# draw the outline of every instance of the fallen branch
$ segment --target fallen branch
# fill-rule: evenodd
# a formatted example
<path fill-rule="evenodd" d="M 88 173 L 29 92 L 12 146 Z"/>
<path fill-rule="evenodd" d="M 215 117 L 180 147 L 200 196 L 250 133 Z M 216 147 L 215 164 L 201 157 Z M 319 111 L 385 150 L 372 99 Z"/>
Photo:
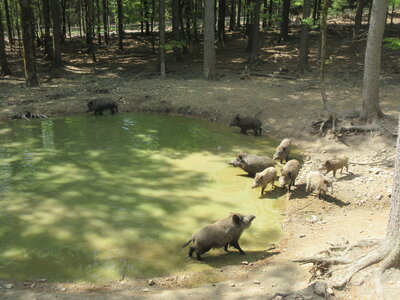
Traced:
<path fill-rule="evenodd" d="M 276 78 L 292 80 L 297 80 L 297 78 L 292 76 L 283 75 L 277 74 L 263 74 L 255 73 L 251 73 L 252 76 L 265 77 L 272 78 Z"/>
<path fill-rule="evenodd" d="M 392 157 L 393 156 L 395 155 L 393 154 L 391 155 L 390 155 L 386 157 L 385 158 L 378 161 L 363 162 L 359 162 L 349 161 L 350 164 L 359 165 L 367 165 L 382 164 L 386 162 L 387 162 L 388 158 Z"/>
<path fill-rule="evenodd" d="M 342 264 L 349 264 L 353 261 L 348 259 L 339 257 L 340 258 L 332 257 L 310 257 L 308 258 L 304 258 L 292 260 L 294 262 L 298 262 L 304 264 L 310 263 L 317 264 L 327 264 L 331 265 Z"/>

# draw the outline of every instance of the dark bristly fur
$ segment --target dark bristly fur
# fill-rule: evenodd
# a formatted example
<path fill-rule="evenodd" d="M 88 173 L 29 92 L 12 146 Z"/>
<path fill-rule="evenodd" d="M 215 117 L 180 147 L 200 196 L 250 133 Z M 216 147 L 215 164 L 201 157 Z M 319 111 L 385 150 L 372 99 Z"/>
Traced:
<path fill-rule="evenodd" d="M 243 117 L 241 118 L 238 113 L 235 118 L 231 121 L 229 126 L 235 126 L 240 128 L 241 129 L 240 133 L 248 135 L 247 134 L 247 130 L 253 130 L 255 136 L 261 136 L 262 127 L 262 122 L 258 119 L 254 117 Z"/>
<path fill-rule="evenodd" d="M 224 248 L 226 252 L 228 247 L 232 246 L 239 250 L 242 255 L 246 253 L 240 248 L 239 239 L 243 231 L 248 228 L 255 217 L 254 215 L 243 215 L 239 213 L 231 213 L 228 217 L 218 221 L 216 223 L 204 227 L 192 235 L 192 238 L 182 247 L 187 247 L 192 241 L 193 245 L 189 251 L 189 257 L 192 257 L 194 251 L 196 252 L 197 260 L 202 260 L 201 255 L 213 248 Z"/>
<path fill-rule="evenodd" d="M 118 111 L 118 107 L 115 101 L 111 99 L 96 99 L 87 102 L 87 106 L 88 108 L 87 112 L 91 112 L 93 111 L 95 115 L 99 114 L 102 115 L 104 110 L 108 110 L 113 114 Z"/>
<path fill-rule="evenodd" d="M 261 172 L 267 168 L 270 167 L 274 167 L 277 163 L 272 159 L 268 157 L 264 156 L 250 155 L 247 154 L 242 152 L 242 153 L 238 154 L 234 159 L 229 162 L 229 164 L 235 167 L 239 167 L 249 174 L 250 176 L 254 176 L 257 172 Z"/>

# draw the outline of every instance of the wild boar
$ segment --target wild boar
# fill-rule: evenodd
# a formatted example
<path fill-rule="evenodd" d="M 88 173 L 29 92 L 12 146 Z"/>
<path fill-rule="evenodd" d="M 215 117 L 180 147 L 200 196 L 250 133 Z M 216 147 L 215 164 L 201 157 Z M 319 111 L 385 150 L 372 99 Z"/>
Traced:
<path fill-rule="evenodd" d="M 255 217 L 254 215 L 243 215 L 239 213 L 231 213 L 228 217 L 218 221 L 214 224 L 203 227 L 192 235 L 192 238 L 182 247 L 187 247 L 192 241 L 193 245 L 189 251 L 189 257 L 192 257 L 194 251 L 196 252 L 197 260 L 202 261 L 201 255 L 213 248 L 220 248 L 224 247 L 225 252 L 230 245 L 239 250 L 240 254 L 246 254 L 241 248 L 239 244 L 239 239 L 243 231 L 249 227 Z"/>
<path fill-rule="evenodd" d="M 276 149 L 276 151 L 273 157 L 274 161 L 275 160 L 279 159 L 281 164 L 282 163 L 284 159 L 286 163 L 288 161 L 291 145 L 291 141 L 289 138 L 285 138 L 287 139 L 282 140 L 280 144 Z"/>
<path fill-rule="evenodd" d="M 251 155 L 242 152 L 242 153 L 238 154 L 234 159 L 229 162 L 229 164 L 235 167 L 239 167 L 249 174 L 249 175 L 253 177 L 257 172 L 261 172 L 267 168 L 270 167 L 274 167 L 276 163 L 274 160 L 268 157 L 264 156 Z"/>
<path fill-rule="evenodd" d="M 95 116 L 96 115 L 98 114 L 102 115 L 104 110 L 108 110 L 113 114 L 118 111 L 118 107 L 115 101 L 111 99 L 96 99 L 87 102 L 87 106 L 88 108 L 87 113 L 90 112 L 94 111 Z"/>
<path fill-rule="evenodd" d="M 265 189 L 270 182 L 273 188 L 274 184 L 274 181 L 276 177 L 277 173 L 276 169 L 273 167 L 269 167 L 262 171 L 263 172 L 256 173 L 254 181 L 251 187 L 253 189 L 258 187 L 261 186 L 261 195 L 263 195 Z"/>
<path fill-rule="evenodd" d="M 327 161 L 323 164 L 322 168 L 326 170 L 325 176 L 326 175 L 331 171 L 333 171 L 333 175 L 334 177 L 336 176 L 336 172 L 339 168 L 341 170 L 341 174 L 343 172 L 343 168 L 346 168 L 346 172 L 348 172 L 348 157 L 344 155 L 340 155 L 332 159 L 326 160 Z"/>
<path fill-rule="evenodd" d="M 312 171 L 307 174 L 306 179 L 306 191 L 309 192 L 315 191 L 318 192 L 318 198 L 321 199 L 322 194 L 325 199 L 327 191 L 329 191 L 332 195 L 333 191 L 333 180 L 324 176 L 318 172 L 316 171 Z"/>
<path fill-rule="evenodd" d="M 258 119 L 254 117 L 240 117 L 238 113 L 235 118 L 231 121 L 229 126 L 239 127 L 241 129 L 240 133 L 243 134 L 247 135 L 247 130 L 253 130 L 255 136 L 261 136 L 262 127 L 262 122 Z"/>
<path fill-rule="evenodd" d="M 282 189 L 284 189 L 287 185 L 288 187 L 288 192 L 290 192 L 291 186 L 295 185 L 295 181 L 297 177 L 300 170 L 300 162 L 294 159 L 289 161 L 288 161 L 283 168 L 281 172 L 281 176 L 279 178 L 279 184 Z"/>

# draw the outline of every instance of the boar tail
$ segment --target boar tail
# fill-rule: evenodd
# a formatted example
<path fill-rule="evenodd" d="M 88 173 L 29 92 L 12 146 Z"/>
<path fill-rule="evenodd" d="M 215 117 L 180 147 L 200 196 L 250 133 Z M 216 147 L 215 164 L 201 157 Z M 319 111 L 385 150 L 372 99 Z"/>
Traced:
<path fill-rule="evenodd" d="M 191 238 L 188 242 L 183 245 L 182 248 L 183 248 L 189 245 L 193 240 L 193 238 Z"/>

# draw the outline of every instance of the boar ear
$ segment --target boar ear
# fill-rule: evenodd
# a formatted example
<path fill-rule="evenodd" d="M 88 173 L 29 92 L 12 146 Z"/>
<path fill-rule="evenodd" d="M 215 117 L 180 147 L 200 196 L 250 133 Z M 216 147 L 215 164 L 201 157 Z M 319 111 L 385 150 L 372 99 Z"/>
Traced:
<path fill-rule="evenodd" d="M 232 220 L 235 222 L 233 223 L 240 224 L 241 220 L 241 219 L 237 214 L 233 214 L 232 216 Z"/>

